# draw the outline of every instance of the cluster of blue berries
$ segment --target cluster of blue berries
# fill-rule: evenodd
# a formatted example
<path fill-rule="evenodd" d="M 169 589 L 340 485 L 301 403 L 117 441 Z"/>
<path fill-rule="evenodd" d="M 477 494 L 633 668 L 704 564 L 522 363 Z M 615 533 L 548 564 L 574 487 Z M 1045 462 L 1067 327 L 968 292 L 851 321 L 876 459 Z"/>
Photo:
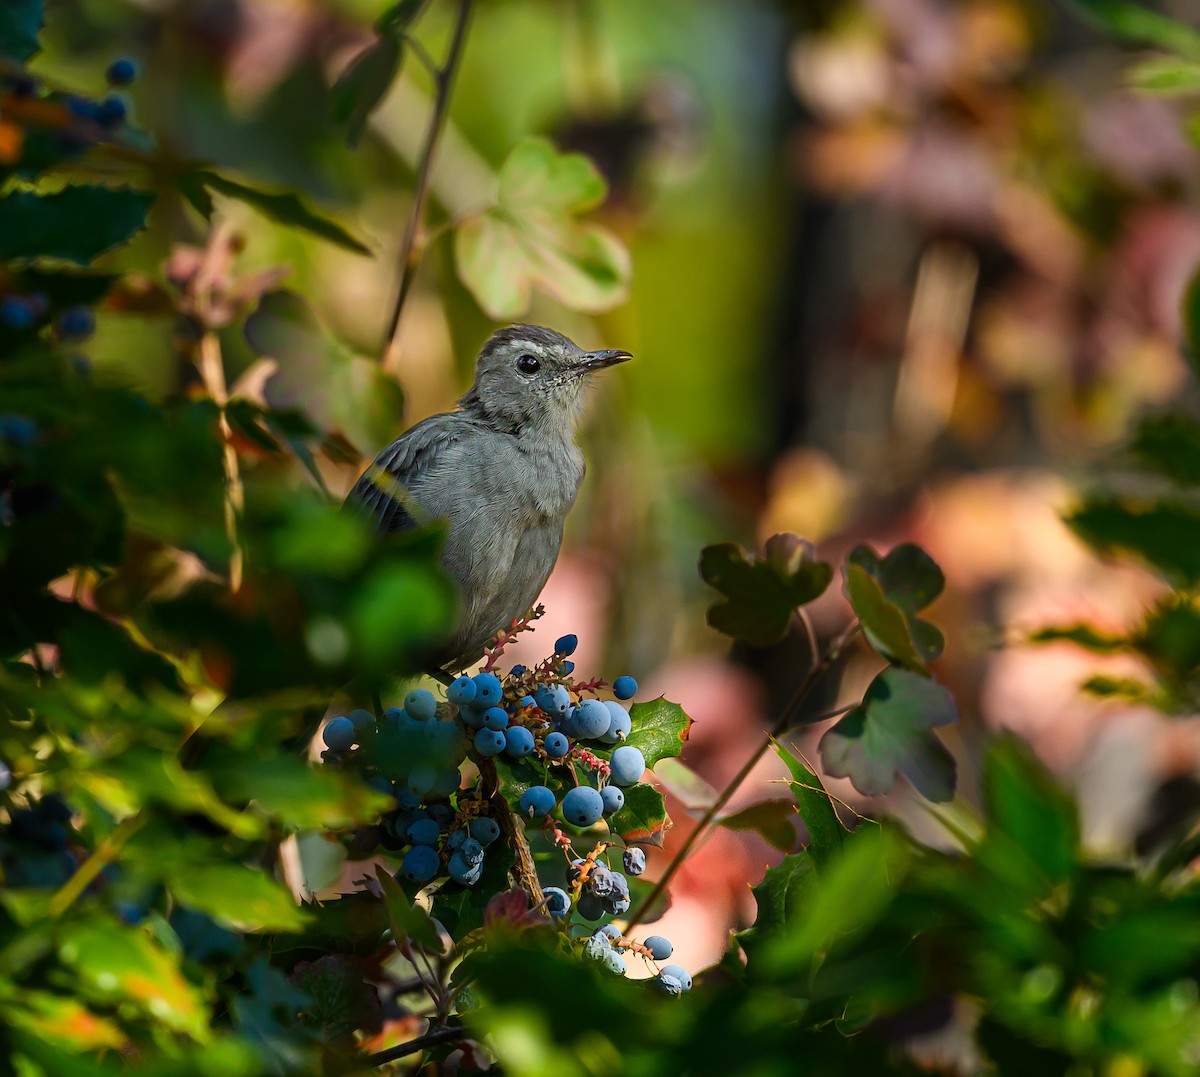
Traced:
<path fill-rule="evenodd" d="M 655 971 L 655 984 L 668 995 L 676 996 L 691 989 L 692 978 L 681 966 L 673 964 L 659 965 L 673 954 L 673 945 L 664 937 L 656 935 L 647 937 L 641 944 L 625 938 L 613 924 L 607 924 L 595 931 L 583 944 L 582 953 L 585 959 L 595 961 L 618 975 L 626 975 L 628 971 L 627 955 L 635 955 L 647 960 Z"/>
<path fill-rule="evenodd" d="M 33 329 L 46 320 L 51 308 L 51 300 L 42 292 L 23 293 L 13 292 L 0 297 L 0 327 L 13 332 L 23 333 Z M 87 307 L 79 305 L 65 308 L 54 321 L 55 335 L 64 342 L 76 342 L 89 338 L 95 330 L 95 318 L 93 312 Z"/>

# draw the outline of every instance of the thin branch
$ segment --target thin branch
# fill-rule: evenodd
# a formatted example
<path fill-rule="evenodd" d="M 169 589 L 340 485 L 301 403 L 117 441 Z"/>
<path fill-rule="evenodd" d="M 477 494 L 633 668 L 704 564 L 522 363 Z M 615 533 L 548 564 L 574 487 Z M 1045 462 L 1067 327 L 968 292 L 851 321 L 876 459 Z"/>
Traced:
<path fill-rule="evenodd" d="M 678 849 L 662 875 L 628 921 L 624 934 L 629 935 L 651 910 L 700 838 L 706 833 L 732 796 L 766 753 L 773 742 L 784 734 L 795 722 L 800 709 L 808 695 L 821 676 L 838 658 L 858 627 L 857 619 L 837 638 L 822 658 L 813 666 L 758 747 L 708 808 Z"/>
<path fill-rule="evenodd" d="M 49 915 L 53 918 L 61 916 L 100 874 L 108 864 L 114 860 L 126 843 L 146 821 L 145 812 L 140 811 L 125 818 L 82 864 L 54 895 L 50 900 L 48 908 Z"/>
<path fill-rule="evenodd" d="M 419 241 L 436 148 L 447 117 L 450 94 L 463 51 L 474 0 L 460 0 L 450 45 L 444 65 L 434 71 L 435 93 L 433 108 L 419 160 L 416 188 L 400 251 L 400 279 L 383 346 L 381 359 L 386 358 L 396 336 L 402 311 L 410 291 L 421 257 L 423 246 Z"/>
<path fill-rule="evenodd" d="M 452 1026 L 433 1030 L 422 1036 L 385 1050 L 368 1056 L 362 1061 L 369 1066 L 380 1066 L 445 1042 L 463 1038 L 465 1034 L 461 1027 Z"/>
<path fill-rule="evenodd" d="M 244 491 L 237 454 L 233 441 L 232 429 L 227 416 L 228 394 L 219 339 L 214 329 L 205 329 L 199 344 L 198 369 L 206 388 L 219 408 L 219 429 L 223 446 L 223 459 L 226 481 L 225 506 L 225 521 L 226 533 L 232 548 L 229 571 L 230 590 L 235 593 L 241 589 L 243 573 L 243 555 L 238 540 L 238 520 L 244 510 Z"/>

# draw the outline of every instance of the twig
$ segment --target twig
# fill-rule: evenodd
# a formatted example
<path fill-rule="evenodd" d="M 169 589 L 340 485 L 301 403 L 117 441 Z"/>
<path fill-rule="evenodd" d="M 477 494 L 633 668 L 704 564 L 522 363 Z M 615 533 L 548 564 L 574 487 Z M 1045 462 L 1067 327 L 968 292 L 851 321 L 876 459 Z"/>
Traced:
<path fill-rule="evenodd" d="M 126 843 L 147 820 L 142 810 L 124 819 L 107 838 L 102 841 L 91 855 L 49 900 L 48 912 L 52 919 L 62 915 L 120 852 Z"/>
<path fill-rule="evenodd" d="M 419 160 L 416 188 L 400 251 L 400 279 L 383 346 L 381 360 L 389 354 L 396 335 L 402 311 L 413 282 L 422 255 L 422 247 L 418 244 L 430 182 L 435 151 L 447 117 L 450 94 L 461 57 L 474 0 L 459 0 L 458 11 L 445 63 L 434 71 L 435 93 L 433 108 Z"/>
<path fill-rule="evenodd" d="M 705 812 L 695 827 L 687 836 L 650 892 L 637 908 L 627 923 L 624 933 L 628 935 L 645 917 L 666 889 L 669 883 L 701 836 L 706 832 L 735 792 L 776 740 L 793 725 L 800 708 L 819 678 L 836 660 L 859 627 L 856 619 L 834 642 L 822 658 L 813 666 L 759 746 Z"/>
<path fill-rule="evenodd" d="M 223 459 L 226 482 L 225 507 L 225 521 L 226 533 L 232 547 L 229 574 L 231 591 L 235 593 L 240 590 L 243 574 L 243 555 L 238 542 L 237 521 L 244 508 L 244 487 L 241 479 L 237 454 L 232 438 L 232 430 L 227 417 L 228 394 L 219 339 L 215 331 L 207 328 L 200 339 L 198 369 L 207 390 L 219 408 L 219 428 L 223 445 Z"/>
<path fill-rule="evenodd" d="M 494 762 L 490 760 L 480 760 L 481 788 L 491 787 L 492 791 L 490 795 L 494 815 L 504 838 L 514 852 L 516 860 L 513 871 L 517 884 L 525 893 L 534 908 L 541 906 L 545 900 L 529 845 L 525 837 L 524 826 L 518 822 L 500 788 Z"/>
<path fill-rule="evenodd" d="M 461 1027 L 452 1026 L 432 1030 L 424 1035 L 391 1048 L 370 1055 L 362 1061 L 367 1066 L 380 1066 L 442 1043 L 464 1038 L 465 1034 Z"/>

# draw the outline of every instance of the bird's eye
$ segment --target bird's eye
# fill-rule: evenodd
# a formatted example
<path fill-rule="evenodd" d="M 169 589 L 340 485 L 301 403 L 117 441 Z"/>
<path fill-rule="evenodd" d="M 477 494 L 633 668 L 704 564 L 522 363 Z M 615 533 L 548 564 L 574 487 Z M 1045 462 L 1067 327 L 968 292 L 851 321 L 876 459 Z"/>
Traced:
<path fill-rule="evenodd" d="M 534 356 L 527 354 L 522 354 L 517 360 L 516 364 L 519 371 L 524 374 L 531 375 L 536 373 L 540 368 L 540 362 Z"/>

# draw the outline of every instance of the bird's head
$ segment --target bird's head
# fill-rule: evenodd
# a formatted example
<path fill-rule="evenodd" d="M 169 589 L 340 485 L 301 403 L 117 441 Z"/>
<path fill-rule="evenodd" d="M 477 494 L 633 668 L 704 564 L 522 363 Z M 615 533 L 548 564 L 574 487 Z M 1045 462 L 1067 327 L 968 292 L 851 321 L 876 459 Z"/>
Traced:
<path fill-rule="evenodd" d="M 585 386 L 594 372 L 632 358 L 629 352 L 619 350 L 585 351 L 568 338 L 552 330 L 532 325 L 515 325 L 496 331 L 486 342 L 477 359 L 474 384 L 461 401 L 463 407 L 501 426 L 515 429 L 535 427 L 572 433 L 582 410 Z"/>

